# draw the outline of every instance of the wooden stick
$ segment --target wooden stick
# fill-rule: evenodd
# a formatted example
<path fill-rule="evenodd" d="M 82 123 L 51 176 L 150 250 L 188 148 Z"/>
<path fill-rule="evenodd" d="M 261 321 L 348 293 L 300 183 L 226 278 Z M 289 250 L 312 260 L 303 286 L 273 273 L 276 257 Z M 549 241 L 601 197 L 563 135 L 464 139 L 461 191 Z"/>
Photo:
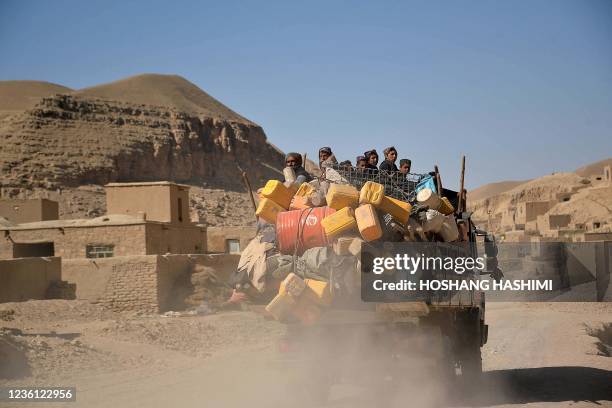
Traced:
<path fill-rule="evenodd" d="M 251 203 L 254 210 L 255 213 L 257 209 L 253 195 L 253 193 L 250 182 L 248 178 L 247 174 L 238 164 L 237 166 L 238 168 L 241 173 L 243 180 L 244 183 L 250 198 Z"/>
<path fill-rule="evenodd" d="M 462 155 L 461 165 L 460 182 L 460 191 L 458 207 L 458 212 L 461 213 L 465 211 L 466 203 L 466 192 L 464 188 L 465 166 L 465 155 Z"/>
<path fill-rule="evenodd" d="M 436 177 L 436 187 L 438 191 L 437 192 L 439 196 L 442 196 L 442 184 L 440 175 L 439 170 L 437 165 L 435 165 L 434 168 L 435 173 Z"/>

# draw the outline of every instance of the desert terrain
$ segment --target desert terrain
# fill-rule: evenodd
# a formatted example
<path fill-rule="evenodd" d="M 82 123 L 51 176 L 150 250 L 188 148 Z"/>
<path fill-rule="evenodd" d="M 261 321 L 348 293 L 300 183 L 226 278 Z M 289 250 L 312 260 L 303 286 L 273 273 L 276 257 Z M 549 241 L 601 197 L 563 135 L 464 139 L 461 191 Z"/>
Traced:
<path fill-rule="evenodd" d="M 68 403 L 64 406 L 102 407 L 110 406 L 123 407 L 208 406 L 241 407 L 287 406 L 292 397 L 281 387 L 286 374 L 274 364 L 278 352 L 276 346 L 286 328 L 251 311 L 230 311 L 204 315 L 180 316 L 117 314 L 80 301 L 48 300 L 0 304 L 2 341 L 23 352 L 23 360 L 15 359 L 11 368 L 4 367 L 0 386 L 35 385 L 77 386 L 77 403 Z M 535 407 L 558 406 L 612 406 L 612 303 L 490 303 L 488 307 L 489 340 L 483 349 L 484 379 L 477 389 L 468 393 L 456 385 L 435 392 L 448 394 L 442 406 L 508 407 L 525 405 Z M 388 399 L 366 387 L 349 383 L 333 386 L 328 407 L 372 407 Z M 426 388 L 408 381 L 403 387 L 417 394 Z M 405 400 L 391 398 L 388 406 L 408 406 Z M 425 407 L 430 397 L 421 395 Z M 436 382 L 434 378 L 427 378 L 424 383 Z"/>
<path fill-rule="evenodd" d="M 256 220 L 236 162 L 246 169 L 254 187 L 280 175 L 284 154 L 271 144 L 260 126 L 236 113 L 180 76 L 145 74 L 79 90 L 39 81 L 0 81 L 0 198 L 48 198 L 59 202 L 60 219 L 93 218 L 106 213 L 103 185 L 109 182 L 169 180 L 190 185 L 191 220 L 205 226 L 252 225 Z M 202 305 L 189 312 L 170 312 L 161 315 L 111 311 L 86 301 L 54 299 L 0 304 L 0 353 L 10 362 L 0 367 L 0 386 L 76 386 L 78 402 L 63 404 L 70 407 L 163 407 L 174 406 L 251 407 L 294 406 L 302 402 L 284 386 L 288 375 L 276 363 L 280 356 L 277 346 L 287 328 L 250 310 L 216 311 Z M 475 388 L 452 384 L 439 384 L 435 378 L 414 368 L 400 388 L 387 395 L 361 384 L 343 384 L 333 387 L 327 407 L 473 406 L 482 407 L 612 406 L 612 303 L 488 303 L 489 342 L 483 347 L 484 379 Z M 548 215 L 571 215 L 572 227 L 580 225 L 592 231 L 607 231 L 612 224 L 612 194 L 597 179 L 610 159 L 566 173 L 557 173 L 529 180 L 499 182 L 470 191 L 467 199 L 475 218 L 484 228 L 491 218 L 499 219 L 499 232 L 503 232 L 502 220 L 521 203 L 529 201 L 556 201 L 547 211 Z M 572 194 L 569 201 L 558 200 L 559 195 Z"/>
<path fill-rule="evenodd" d="M 527 240 L 531 236 L 541 236 L 570 241 L 581 241 L 585 232 L 603 233 L 612 231 L 612 190 L 610 182 L 605 179 L 605 171 L 612 163 L 612 159 L 605 159 L 582 167 L 572 172 L 553 173 L 525 181 L 505 181 L 488 184 L 468 192 L 468 209 L 473 211 L 473 217 L 478 224 L 499 236 L 503 236 L 507 232 L 521 232 Z M 521 205 L 527 206 L 535 204 L 541 207 L 532 213 Z"/>

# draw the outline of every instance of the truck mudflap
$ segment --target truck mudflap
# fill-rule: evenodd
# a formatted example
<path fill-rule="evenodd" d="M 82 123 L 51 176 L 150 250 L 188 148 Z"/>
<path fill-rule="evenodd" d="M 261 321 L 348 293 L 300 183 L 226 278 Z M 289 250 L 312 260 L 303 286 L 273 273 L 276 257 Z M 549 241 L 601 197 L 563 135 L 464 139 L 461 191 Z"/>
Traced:
<path fill-rule="evenodd" d="M 480 345 L 481 347 L 485 345 L 487 343 L 488 339 L 488 327 L 490 327 L 486 324 L 483 324 L 482 326 L 481 337 L 481 341 Z"/>

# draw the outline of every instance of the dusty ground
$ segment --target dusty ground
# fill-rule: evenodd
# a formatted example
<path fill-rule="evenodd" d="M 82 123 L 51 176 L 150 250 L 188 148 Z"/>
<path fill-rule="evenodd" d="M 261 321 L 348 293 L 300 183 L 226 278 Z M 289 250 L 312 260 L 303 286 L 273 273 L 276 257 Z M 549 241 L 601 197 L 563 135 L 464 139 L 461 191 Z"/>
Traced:
<path fill-rule="evenodd" d="M 64 405 L 72 407 L 156 407 L 179 406 L 243 407 L 294 406 L 297 398 L 279 389 L 284 375 L 274 364 L 276 340 L 284 333 L 284 326 L 249 312 L 226 312 L 207 316 L 171 317 L 115 314 L 81 301 L 48 300 L 1 304 L 0 309 L 0 326 L 4 335 L 26 354 L 27 366 L 22 368 L 22 378 L 0 379 L 0 385 L 43 385 L 76 386 L 78 402 Z M 612 406 L 612 359 L 609 355 L 612 347 L 612 304 L 580 303 L 520 304 L 489 303 L 487 317 L 490 328 L 489 342 L 483 349 L 486 378 L 479 391 L 467 394 L 455 389 L 450 391 L 451 406 Z M 345 385 L 333 387 L 329 407 L 380 406 L 379 395 L 366 388 Z M 13 367 L 10 374 L 19 374 L 19 367 Z M 411 390 L 415 397 L 421 390 Z M 403 403 L 396 406 L 415 406 Z"/>

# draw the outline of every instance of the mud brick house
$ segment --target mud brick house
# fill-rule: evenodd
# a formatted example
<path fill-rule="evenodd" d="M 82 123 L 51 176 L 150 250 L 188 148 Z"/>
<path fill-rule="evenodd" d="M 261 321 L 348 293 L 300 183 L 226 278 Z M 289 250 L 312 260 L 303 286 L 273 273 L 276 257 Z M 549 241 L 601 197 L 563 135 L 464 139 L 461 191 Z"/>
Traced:
<path fill-rule="evenodd" d="M 0 259 L 59 256 L 65 259 L 82 258 L 101 258 L 121 256 L 144 255 L 219 253 L 227 252 L 239 253 L 255 234 L 255 227 L 212 227 L 207 235 L 207 227 L 192 223 L 189 216 L 189 186 L 163 181 L 164 182 L 113 183 L 106 185 L 107 215 L 91 219 L 59 220 L 44 220 L 8 225 L 0 224 Z M 5 216 L 6 212 L 0 212 L 0 216 Z"/>
<path fill-rule="evenodd" d="M 190 222 L 189 186 L 165 182 L 112 183 L 105 186 L 108 214 L 97 218 L 64 220 L 48 219 L 40 209 L 49 204 L 40 200 L 8 200 L 0 214 L 0 237 L 0 302 L 44 298 L 52 295 L 51 289 L 61 287 L 71 288 L 70 297 L 103 304 L 115 310 L 127 310 L 155 313 L 173 308 L 182 302 L 174 288 L 190 282 L 191 273 L 213 268 L 217 277 L 227 278 L 236 268 L 241 251 L 255 235 L 255 226 L 227 227 L 208 227 Z M 21 224 L 14 214 L 16 206 L 33 209 Z"/>

